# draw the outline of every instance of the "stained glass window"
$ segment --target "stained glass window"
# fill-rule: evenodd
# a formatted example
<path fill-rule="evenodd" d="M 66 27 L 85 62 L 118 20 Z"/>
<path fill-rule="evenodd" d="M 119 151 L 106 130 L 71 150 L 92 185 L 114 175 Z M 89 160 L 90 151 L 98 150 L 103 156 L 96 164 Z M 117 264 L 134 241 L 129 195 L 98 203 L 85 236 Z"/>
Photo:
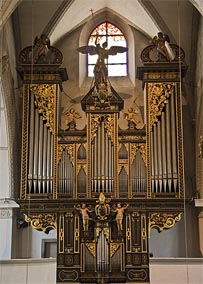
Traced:
<path fill-rule="evenodd" d="M 88 42 L 88 45 L 95 45 L 96 41 L 102 46 L 103 42 L 107 42 L 107 49 L 108 49 L 112 46 L 120 46 L 127 47 L 127 43 L 123 33 L 121 31 L 118 27 L 108 22 L 103 22 L 103 23 L 99 25 L 94 29 L 90 35 Z M 115 55 L 110 55 L 106 60 L 105 58 L 105 63 L 108 69 L 108 76 L 127 76 L 127 52 L 123 52 L 125 53 L 119 53 Z M 94 66 L 96 63 L 98 55 L 89 55 L 88 53 L 88 74 L 89 78 L 94 76 L 93 72 Z"/>

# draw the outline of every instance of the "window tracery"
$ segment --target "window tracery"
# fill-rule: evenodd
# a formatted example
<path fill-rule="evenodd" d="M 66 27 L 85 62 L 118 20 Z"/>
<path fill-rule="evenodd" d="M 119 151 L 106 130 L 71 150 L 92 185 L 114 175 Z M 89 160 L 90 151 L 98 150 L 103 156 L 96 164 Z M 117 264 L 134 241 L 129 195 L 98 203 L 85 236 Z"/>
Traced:
<path fill-rule="evenodd" d="M 92 32 L 89 37 L 88 44 L 89 45 L 95 45 L 96 40 L 101 46 L 104 42 L 107 42 L 108 49 L 112 46 L 120 46 L 127 47 L 127 42 L 123 33 L 118 27 L 106 21 L 97 26 Z M 125 53 L 120 53 L 116 55 L 110 55 L 105 61 L 108 71 L 108 76 L 127 76 L 127 52 Z M 88 53 L 88 74 L 89 78 L 94 76 L 93 70 L 97 60 L 97 55 L 89 55 Z"/>

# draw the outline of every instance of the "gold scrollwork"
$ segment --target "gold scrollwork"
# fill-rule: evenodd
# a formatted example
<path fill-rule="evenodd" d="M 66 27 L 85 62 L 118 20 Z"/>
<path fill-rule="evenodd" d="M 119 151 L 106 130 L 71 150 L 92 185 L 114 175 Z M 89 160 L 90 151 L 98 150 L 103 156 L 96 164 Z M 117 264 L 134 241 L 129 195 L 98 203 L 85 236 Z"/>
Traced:
<path fill-rule="evenodd" d="M 148 102 L 150 110 L 149 116 L 150 114 L 150 129 L 158 120 L 158 116 L 160 116 L 164 107 L 168 102 L 168 100 L 170 96 L 174 91 L 174 89 L 175 83 L 148 83 L 148 88 L 149 100 Z"/>
<path fill-rule="evenodd" d="M 93 141 L 96 135 L 97 130 L 101 122 L 101 119 L 103 119 L 105 128 L 109 137 L 110 137 L 113 142 L 114 128 L 114 116 L 111 114 L 103 114 L 101 115 L 97 114 L 93 114 L 91 117 L 91 141 Z"/>
<path fill-rule="evenodd" d="M 25 218 L 25 220 L 28 224 L 29 222 L 33 228 L 39 231 L 43 231 L 43 232 L 47 233 L 51 230 L 54 229 L 55 231 L 57 227 L 56 216 L 55 214 L 47 214 L 31 215 L 27 216 L 29 215 L 24 214 Z"/>
<path fill-rule="evenodd" d="M 74 166 L 74 146 L 71 144 L 62 144 L 58 145 L 58 162 L 61 158 L 63 150 L 65 150 L 66 149 L 69 155 L 72 165 Z"/>
<path fill-rule="evenodd" d="M 118 243 L 110 243 L 110 257 L 112 257 L 116 251 L 117 251 L 120 246 L 120 244 Z"/>
<path fill-rule="evenodd" d="M 131 146 L 131 158 L 132 158 L 131 162 L 133 161 L 136 155 L 136 152 L 139 151 L 140 151 L 142 158 L 146 166 L 146 145 L 144 144 L 136 144 L 132 143 Z"/>
<path fill-rule="evenodd" d="M 95 257 L 96 255 L 95 243 L 85 243 L 86 246 L 90 253 Z"/>
<path fill-rule="evenodd" d="M 122 169 L 123 168 L 124 168 L 126 173 L 129 174 L 129 169 L 128 171 L 129 167 L 128 169 L 128 164 L 119 163 L 118 166 L 118 173 L 119 175 Z"/>
<path fill-rule="evenodd" d="M 104 116 L 104 122 L 105 128 L 107 131 L 108 136 L 110 137 L 113 142 L 114 128 L 114 116 L 110 114 L 108 114 Z"/>
<path fill-rule="evenodd" d="M 100 123 L 100 115 L 98 114 L 93 114 L 91 117 L 91 141 L 93 141 L 96 136 L 96 134 L 98 127 Z"/>
<path fill-rule="evenodd" d="M 55 85 L 47 84 L 38 84 L 34 85 L 31 85 L 31 87 L 30 89 L 32 93 L 35 97 L 35 104 L 38 109 L 39 114 L 42 114 L 43 120 L 46 120 L 46 124 L 49 128 L 51 133 L 54 133 L 54 122 L 55 106 L 56 94 L 56 90 Z"/>
<path fill-rule="evenodd" d="M 149 229 L 155 228 L 160 232 L 161 232 L 165 229 L 169 229 L 173 227 L 175 224 L 177 222 L 181 220 L 181 217 L 182 213 L 151 213 L 149 217 Z"/>

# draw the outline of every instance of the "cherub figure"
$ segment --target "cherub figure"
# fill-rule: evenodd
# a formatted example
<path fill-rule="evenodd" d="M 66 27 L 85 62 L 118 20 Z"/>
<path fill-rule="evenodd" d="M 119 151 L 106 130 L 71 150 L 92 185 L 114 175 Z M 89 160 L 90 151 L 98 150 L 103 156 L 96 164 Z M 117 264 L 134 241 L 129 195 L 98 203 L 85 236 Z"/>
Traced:
<path fill-rule="evenodd" d="M 118 206 L 112 209 L 113 212 L 117 212 L 116 216 L 116 220 L 117 226 L 118 231 L 122 231 L 123 229 L 122 222 L 123 224 L 123 218 L 124 212 L 127 208 L 129 206 L 128 204 L 121 206 L 121 204 L 119 203 L 116 205 Z"/>
<path fill-rule="evenodd" d="M 34 63 L 37 63 L 39 59 L 43 56 L 45 56 L 49 48 L 50 50 L 50 41 L 46 34 L 42 34 L 40 37 L 36 36 L 34 41 L 33 52 L 33 59 Z"/>
<path fill-rule="evenodd" d="M 105 59 L 110 55 L 115 55 L 118 53 L 122 53 L 127 51 L 127 47 L 117 46 L 111 46 L 108 50 L 107 47 L 107 42 L 103 42 L 102 47 L 98 41 L 98 35 L 95 40 L 95 46 L 92 45 L 79 47 L 77 50 L 83 54 L 98 55 L 97 61 L 94 67 L 94 68 L 95 85 L 98 91 L 100 84 L 104 83 L 107 87 L 107 83 L 108 71 L 105 63 Z"/>
<path fill-rule="evenodd" d="M 74 129 L 76 125 L 76 119 L 82 118 L 81 117 L 79 113 L 74 110 L 76 109 L 71 108 L 62 113 L 62 115 L 66 117 L 66 122 L 65 122 L 67 126 L 67 130 L 72 129 Z"/>
<path fill-rule="evenodd" d="M 127 119 L 128 122 L 132 122 L 136 125 L 135 126 L 142 121 L 140 121 L 139 112 L 131 107 L 127 110 L 129 111 L 123 112 L 124 114 L 124 118 Z"/>
<path fill-rule="evenodd" d="M 86 204 L 83 203 L 82 206 L 77 206 L 76 209 L 79 210 L 82 216 L 83 226 L 83 230 L 87 232 L 89 227 L 89 222 L 90 218 L 89 216 L 89 212 L 91 212 L 91 211 L 87 206 L 86 208 Z"/>
<path fill-rule="evenodd" d="M 169 44 L 169 37 L 161 32 L 158 32 L 157 36 L 154 37 L 151 41 L 152 43 L 156 45 L 157 49 L 157 54 L 160 61 L 161 59 L 161 55 L 165 58 L 170 61 L 174 60 L 175 56 Z"/>

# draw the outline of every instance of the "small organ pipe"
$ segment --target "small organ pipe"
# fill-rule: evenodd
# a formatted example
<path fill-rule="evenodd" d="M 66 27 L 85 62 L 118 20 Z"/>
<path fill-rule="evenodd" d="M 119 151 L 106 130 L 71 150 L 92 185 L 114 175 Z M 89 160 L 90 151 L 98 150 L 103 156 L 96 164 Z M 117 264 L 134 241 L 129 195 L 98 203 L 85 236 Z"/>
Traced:
<path fill-rule="evenodd" d="M 31 193 L 32 186 L 33 180 L 33 165 L 34 155 L 33 151 L 34 147 L 33 148 L 34 136 L 34 129 L 35 125 L 34 112 L 34 95 L 31 95 L 30 109 L 29 126 L 29 160 L 28 175 L 28 179 L 29 193 Z"/>
<path fill-rule="evenodd" d="M 47 172 L 47 153 L 46 149 L 47 145 L 47 127 L 44 123 L 43 128 L 44 128 L 43 133 L 44 134 L 43 141 L 43 171 L 42 175 L 43 181 L 43 193 L 46 193 L 46 188 Z"/>
<path fill-rule="evenodd" d="M 50 151 L 51 150 L 50 169 L 50 192 L 48 193 L 52 193 L 53 191 L 53 160 L 54 144 L 54 140 L 53 142 L 54 138 L 52 133 L 51 136 L 51 147 Z"/>
<path fill-rule="evenodd" d="M 91 183 L 92 191 L 95 192 L 95 188 L 94 184 L 95 178 L 95 166 L 94 162 L 95 150 L 94 143 L 92 143 L 91 146 L 91 154 L 90 152 L 91 158 Z"/>
<path fill-rule="evenodd" d="M 176 193 L 177 189 L 177 180 L 178 176 L 177 169 L 177 150 L 176 137 L 176 133 L 175 116 L 175 109 L 174 94 L 171 94 L 171 121 L 172 139 L 172 171 L 174 187 L 174 190 Z"/>
<path fill-rule="evenodd" d="M 155 181 L 155 177 L 154 168 L 155 168 L 154 161 L 154 142 L 153 137 L 153 133 L 151 130 L 150 134 L 150 138 L 151 150 L 151 175 L 152 181 L 151 179 L 152 192 L 156 191 L 155 190 L 154 185 Z"/>
<path fill-rule="evenodd" d="M 154 161 L 155 169 L 154 167 L 155 177 L 155 192 L 157 192 L 158 188 L 158 168 L 157 153 L 157 129 L 155 124 L 154 126 L 154 157 L 155 163 Z"/>
<path fill-rule="evenodd" d="M 94 149 L 94 165 L 93 163 L 94 167 L 94 190 L 96 193 L 97 189 L 97 179 L 98 175 L 97 173 L 98 157 L 97 146 L 98 142 L 97 141 L 97 137 L 95 137 L 94 140 L 94 145 L 93 143 Z"/>
<path fill-rule="evenodd" d="M 166 137 L 167 153 L 167 164 L 168 180 L 168 184 L 169 192 L 171 192 L 172 177 L 172 173 L 171 158 L 171 138 L 171 132 L 170 115 L 169 104 L 166 104 Z"/>
<path fill-rule="evenodd" d="M 162 156 L 162 161 L 163 177 L 163 183 L 164 189 L 163 187 L 164 192 L 166 192 L 167 180 L 167 175 L 166 158 L 166 127 L 165 118 L 165 114 L 166 113 L 162 112 L 161 117 L 161 123 L 162 121 L 161 128 L 161 138 L 162 142 L 161 146 Z"/>
<path fill-rule="evenodd" d="M 162 180 L 163 176 L 162 169 L 162 158 L 161 145 L 162 141 L 161 140 L 161 136 L 160 121 L 158 121 L 157 126 L 157 155 L 158 173 L 159 189 L 160 193 L 162 190 Z"/>
<path fill-rule="evenodd" d="M 39 142 L 38 159 L 38 193 L 41 193 L 42 179 L 42 168 L 43 164 L 42 166 L 43 156 L 43 120 L 41 115 L 39 118 Z"/>
<path fill-rule="evenodd" d="M 35 126 L 34 143 L 34 170 L 33 174 L 34 182 L 34 193 L 37 193 L 37 185 L 38 169 L 38 160 L 39 144 L 39 116 L 38 111 L 39 110 L 35 109 Z"/>
<path fill-rule="evenodd" d="M 108 166 L 110 162 L 109 159 L 109 148 L 108 146 L 109 142 L 108 144 L 109 139 L 107 133 L 105 133 L 106 138 L 105 141 L 105 154 L 106 152 L 105 158 L 106 156 L 105 165 L 105 177 L 106 181 L 105 184 L 106 192 L 109 192 L 109 177 Z"/>
<path fill-rule="evenodd" d="M 47 143 L 47 193 L 51 192 L 50 191 L 50 171 L 51 155 L 51 134 L 48 128 Z"/>
<path fill-rule="evenodd" d="M 101 163 L 100 165 L 101 161 L 101 138 L 100 131 L 101 133 L 101 128 L 99 125 L 98 130 L 98 141 L 97 139 L 98 143 L 98 178 L 97 176 L 98 180 L 98 192 L 100 192 L 100 186 L 101 170 Z"/>

